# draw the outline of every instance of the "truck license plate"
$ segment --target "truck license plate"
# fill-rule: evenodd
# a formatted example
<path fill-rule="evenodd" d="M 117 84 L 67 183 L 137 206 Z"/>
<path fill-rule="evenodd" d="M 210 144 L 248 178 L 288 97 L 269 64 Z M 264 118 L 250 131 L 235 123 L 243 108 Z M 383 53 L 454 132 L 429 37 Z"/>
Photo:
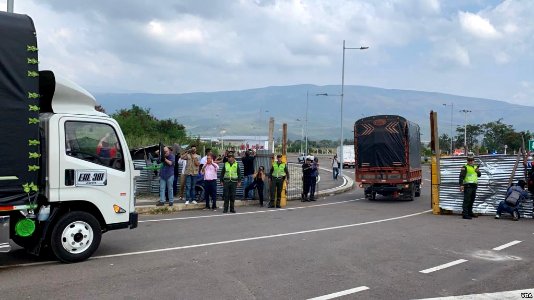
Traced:
<path fill-rule="evenodd" d="M 75 186 L 103 186 L 107 185 L 107 174 L 106 170 L 76 170 L 76 175 Z"/>

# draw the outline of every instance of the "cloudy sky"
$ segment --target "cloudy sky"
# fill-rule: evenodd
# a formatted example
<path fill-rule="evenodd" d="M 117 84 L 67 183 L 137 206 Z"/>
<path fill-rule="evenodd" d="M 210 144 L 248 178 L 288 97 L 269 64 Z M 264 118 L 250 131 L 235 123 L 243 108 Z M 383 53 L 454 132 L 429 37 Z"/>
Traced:
<path fill-rule="evenodd" d="M 501 100 L 524 105 L 534 105 L 534 1 L 528 0 L 365 0 L 107 0 L 15 0 L 15 12 L 31 15 L 37 27 L 41 68 L 50 68 L 94 92 L 134 92 L 179 93 L 202 91 L 236 90 L 277 85 L 309 84 L 325 85 L 341 83 L 342 44 L 345 39 L 347 47 L 369 46 L 369 50 L 346 50 L 345 83 L 390 88 L 440 92 Z M 5 10 L 4 0 L 0 0 L 0 9 Z"/>

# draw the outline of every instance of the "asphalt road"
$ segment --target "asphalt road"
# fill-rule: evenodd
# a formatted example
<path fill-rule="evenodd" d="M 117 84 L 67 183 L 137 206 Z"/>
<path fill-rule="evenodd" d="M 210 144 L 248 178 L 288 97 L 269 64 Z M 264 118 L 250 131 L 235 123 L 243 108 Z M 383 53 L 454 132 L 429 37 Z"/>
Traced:
<path fill-rule="evenodd" d="M 139 228 L 105 233 L 99 250 L 90 261 L 74 264 L 40 261 L 20 250 L 0 256 L 0 299 L 7 299 L 303 299 L 307 299 L 345 291 L 350 294 L 339 299 L 409 299 L 532 289 L 534 231 L 533 220 L 495 220 L 489 216 L 467 221 L 452 215 L 435 216 L 430 213 L 429 184 L 426 180 L 422 196 L 414 201 L 364 200 L 362 189 L 322 199 L 314 203 L 290 202 L 287 209 L 269 210 L 251 206 L 239 208 L 237 215 L 208 211 L 188 211 L 162 216 L 142 216 Z M 521 298 L 519 292 L 511 292 L 517 298 Z"/>

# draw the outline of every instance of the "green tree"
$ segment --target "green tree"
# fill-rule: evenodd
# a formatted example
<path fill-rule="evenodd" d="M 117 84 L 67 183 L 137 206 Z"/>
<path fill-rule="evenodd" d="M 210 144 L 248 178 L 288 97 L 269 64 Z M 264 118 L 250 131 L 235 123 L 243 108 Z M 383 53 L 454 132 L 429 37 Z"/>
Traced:
<path fill-rule="evenodd" d="M 468 124 L 465 128 L 467 139 L 467 145 L 468 149 L 474 149 L 475 145 L 479 144 L 479 139 L 480 135 L 484 132 L 483 129 L 483 125 L 477 124 Z M 463 148 L 464 144 L 464 127 L 459 127 L 456 128 L 457 135 L 455 143 L 455 148 Z"/>
<path fill-rule="evenodd" d="M 442 153 L 449 153 L 450 151 L 451 140 L 449 136 L 446 134 L 442 134 L 439 138 L 439 147 Z"/>
<path fill-rule="evenodd" d="M 120 125 L 130 148 L 155 144 L 162 142 L 169 145 L 176 143 L 182 144 L 192 142 L 188 139 L 184 126 L 173 119 L 159 120 L 151 114 L 149 109 L 142 108 L 136 105 L 132 105 L 131 109 L 121 109 L 112 116 Z"/>
<path fill-rule="evenodd" d="M 484 135 L 483 142 L 484 146 L 491 152 L 495 151 L 500 152 L 504 152 L 504 146 L 507 145 L 511 149 L 517 149 L 521 146 L 521 141 L 518 133 L 514 131 L 512 126 L 502 123 L 502 118 L 496 121 L 483 124 Z"/>

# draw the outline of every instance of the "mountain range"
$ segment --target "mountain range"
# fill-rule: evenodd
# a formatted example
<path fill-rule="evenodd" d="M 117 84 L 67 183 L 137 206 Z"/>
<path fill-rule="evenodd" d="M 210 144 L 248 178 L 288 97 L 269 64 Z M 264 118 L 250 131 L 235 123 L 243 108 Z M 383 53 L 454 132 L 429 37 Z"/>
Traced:
<path fill-rule="evenodd" d="M 306 127 L 306 106 L 308 106 L 308 136 L 310 140 L 339 139 L 340 133 L 340 85 L 321 86 L 304 84 L 303 85 L 275 86 L 235 91 L 201 92 L 178 94 L 120 93 L 101 93 L 95 94 L 98 103 L 110 114 L 120 109 L 129 108 L 134 105 L 149 109 L 152 114 L 159 119 L 172 118 L 185 125 L 187 132 L 195 136 L 220 136 L 222 131 L 224 135 L 268 135 L 268 118 L 275 117 L 275 137 L 280 137 L 282 124 L 287 122 L 289 139 L 300 139 Z M 438 125 L 440 133 L 450 134 L 451 126 L 451 107 L 453 131 L 458 126 L 463 127 L 466 120 L 468 124 L 480 124 L 502 119 L 503 123 L 513 125 L 516 130 L 534 130 L 534 107 L 518 105 L 496 100 L 460 96 L 441 93 L 345 85 L 343 105 L 344 138 L 352 138 L 353 125 L 356 120 L 365 116 L 385 114 L 400 115 L 421 126 L 422 140 L 429 140 L 429 114 L 431 110 L 438 112 Z M 459 112 L 467 109 L 469 113 Z"/>

